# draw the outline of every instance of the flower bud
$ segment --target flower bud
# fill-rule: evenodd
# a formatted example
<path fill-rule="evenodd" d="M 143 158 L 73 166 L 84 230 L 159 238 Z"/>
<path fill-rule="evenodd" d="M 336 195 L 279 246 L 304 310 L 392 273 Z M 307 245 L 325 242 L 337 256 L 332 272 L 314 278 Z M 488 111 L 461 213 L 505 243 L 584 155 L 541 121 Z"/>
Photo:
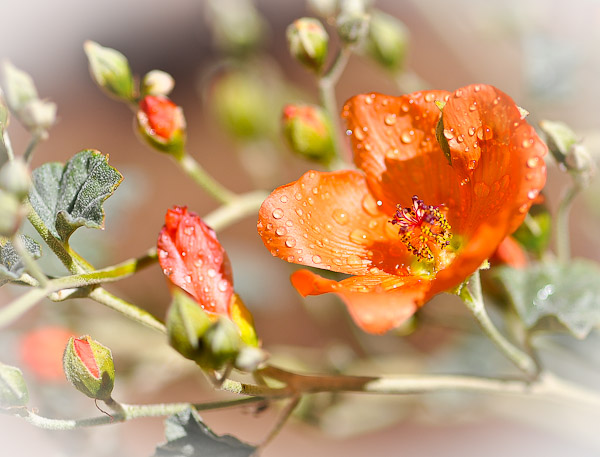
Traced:
<path fill-rule="evenodd" d="M 230 319 L 220 316 L 204 334 L 202 338 L 203 353 L 199 362 L 202 368 L 219 369 L 229 362 L 233 362 L 237 356 L 241 347 L 242 343 L 238 329 Z"/>
<path fill-rule="evenodd" d="M 29 399 L 28 390 L 21 371 L 21 369 L 0 363 L 0 407 L 5 408 L 22 406 L 26 405 Z"/>
<path fill-rule="evenodd" d="M 137 113 L 137 122 L 139 130 L 144 139 L 153 147 L 159 151 L 169 153 L 175 156 L 179 156 L 184 153 L 185 137 L 185 119 L 182 110 L 168 98 L 164 96 L 158 96 L 148 95 L 141 100 L 139 104 L 139 109 Z"/>
<path fill-rule="evenodd" d="M 29 132 L 46 132 L 54 123 L 56 119 L 56 112 L 57 108 L 55 103 L 39 99 L 35 99 L 25 104 L 20 112 L 20 120 Z"/>
<path fill-rule="evenodd" d="M 201 338 L 212 323 L 206 312 L 204 312 L 197 302 L 185 292 L 178 288 L 172 288 L 173 299 L 167 315 L 166 324 L 169 343 L 172 347 L 185 357 L 192 360 L 198 360 L 202 354 Z"/>
<path fill-rule="evenodd" d="M 38 94 L 32 78 L 29 74 L 19 69 L 7 61 L 3 63 L 3 77 L 2 86 L 4 90 L 7 104 L 13 113 L 20 113 L 24 106 L 31 101 L 38 99 Z"/>
<path fill-rule="evenodd" d="M 77 338 L 70 338 L 63 356 L 63 367 L 67 378 L 71 384 L 81 392 L 89 397 L 99 400 L 109 400 L 114 386 L 114 380 L 115 374 L 113 358 L 110 349 L 93 340 L 88 335 Z"/>
<path fill-rule="evenodd" d="M 323 18 L 330 18 L 334 17 L 337 13 L 338 7 L 338 0 L 307 0 L 308 9 L 312 11 L 319 16 Z"/>
<path fill-rule="evenodd" d="M 0 189 L 0 236 L 11 237 L 17 232 L 27 212 L 25 207 L 20 202 L 18 198 L 14 195 Z"/>
<path fill-rule="evenodd" d="M 31 184 L 31 178 L 29 170 L 25 162 L 20 157 L 4 164 L 0 170 L 0 188 L 17 197 L 17 199 L 22 200 L 28 195 Z"/>
<path fill-rule="evenodd" d="M 253 316 L 245 306 L 239 295 L 234 293 L 231 302 L 229 309 L 229 316 L 233 322 L 237 325 L 241 339 L 246 344 L 250 346 L 258 346 L 259 343 L 254 324 Z"/>
<path fill-rule="evenodd" d="M 365 8 L 365 4 L 363 0 L 343 0 L 341 3 L 341 12 L 337 18 L 336 23 L 338 34 L 342 41 L 348 44 L 355 44 L 360 42 L 366 37 L 369 27 L 369 16 L 366 12 Z"/>
<path fill-rule="evenodd" d="M 145 75 L 142 81 L 141 92 L 142 96 L 150 95 L 159 96 L 166 96 L 173 90 L 175 83 L 174 79 L 169 73 L 159 70 L 152 70 Z"/>
<path fill-rule="evenodd" d="M 404 24 L 396 18 L 381 11 L 376 10 L 371 13 L 371 17 L 367 42 L 366 43 L 366 51 L 382 66 L 392 71 L 398 71 L 402 69 L 406 55 L 408 44 L 408 32 Z"/>
<path fill-rule="evenodd" d="M 98 85 L 104 89 L 109 93 L 125 101 L 130 101 L 134 100 L 134 82 L 131 70 L 127 59 L 122 53 L 110 48 L 102 46 L 92 41 L 86 41 L 84 45 L 84 49 L 88 59 L 92 76 Z"/>
<path fill-rule="evenodd" d="M 325 113 L 320 107 L 313 105 L 288 105 L 284 108 L 282 119 L 284 136 L 293 152 L 307 159 L 326 164 L 330 162 L 335 156 L 335 151 L 332 138 L 332 130 L 331 125 Z"/>
<path fill-rule="evenodd" d="M 245 73 L 241 71 L 232 71 L 219 77 L 213 84 L 211 89 L 212 107 L 221 125 L 234 136 L 241 139 L 251 139 L 262 136 L 272 128 L 273 122 L 268 104 L 270 97 L 268 86 L 257 75 Z"/>
<path fill-rule="evenodd" d="M 328 49 L 328 35 L 320 21 L 316 19 L 304 17 L 296 20 L 287 27 L 286 34 L 291 55 L 297 59 L 308 68 L 320 73 L 326 58 Z"/>

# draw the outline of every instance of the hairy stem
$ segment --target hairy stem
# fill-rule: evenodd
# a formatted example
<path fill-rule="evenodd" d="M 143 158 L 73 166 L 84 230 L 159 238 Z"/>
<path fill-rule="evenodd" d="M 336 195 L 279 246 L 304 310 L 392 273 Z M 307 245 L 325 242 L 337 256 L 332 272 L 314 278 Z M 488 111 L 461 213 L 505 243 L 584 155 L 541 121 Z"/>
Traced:
<path fill-rule="evenodd" d="M 534 360 L 527 354 L 515 346 L 503 336 L 493 323 L 486 311 L 482 295 L 479 269 L 470 278 L 467 286 L 463 286 L 460 296 L 465 304 L 471 311 L 486 334 L 496 345 L 515 365 L 529 376 L 535 376 L 538 372 L 538 368 Z"/>
<path fill-rule="evenodd" d="M 227 204 L 236 199 L 236 194 L 227 189 L 206 172 L 204 169 L 193 157 L 186 153 L 181 156 L 176 158 L 177 162 L 185 173 L 189 175 L 193 180 L 216 200 L 223 204 Z"/>

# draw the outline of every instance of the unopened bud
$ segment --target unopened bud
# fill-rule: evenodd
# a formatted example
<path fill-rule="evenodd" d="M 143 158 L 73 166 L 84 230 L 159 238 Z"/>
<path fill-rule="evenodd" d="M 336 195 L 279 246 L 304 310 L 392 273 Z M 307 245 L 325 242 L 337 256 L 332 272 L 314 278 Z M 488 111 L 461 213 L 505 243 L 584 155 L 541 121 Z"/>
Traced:
<path fill-rule="evenodd" d="M 11 193 L 1 190 L 0 191 L 0 236 L 11 237 L 17 232 L 26 214 L 26 209 L 21 203 L 18 197 Z"/>
<path fill-rule="evenodd" d="M 139 104 L 139 109 L 137 113 L 137 122 L 139 130 L 142 136 L 151 146 L 160 151 L 179 156 L 184 153 L 185 139 L 185 130 L 186 124 L 182 109 L 165 96 L 156 96 L 148 95 L 141 100 Z"/>
<path fill-rule="evenodd" d="M 31 179 L 30 172 L 26 163 L 22 159 L 18 158 L 4 164 L 0 170 L 0 189 L 12 194 L 22 201 L 28 195 L 31 184 Z"/>
<path fill-rule="evenodd" d="M 229 363 L 233 362 L 238 354 L 242 344 L 239 332 L 237 327 L 229 318 L 219 317 L 205 333 L 202 337 L 203 353 L 201 360 L 199 362 L 203 368 L 218 369 Z"/>
<path fill-rule="evenodd" d="M 5 408 L 22 406 L 26 405 L 29 399 L 28 390 L 22 374 L 21 370 L 15 367 L 0 363 L 0 407 Z"/>
<path fill-rule="evenodd" d="M 105 401 L 110 399 L 114 384 L 115 372 L 113 359 L 110 349 L 93 340 L 88 336 L 83 336 L 79 338 L 71 338 L 68 343 L 63 356 L 63 367 L 67 378 L 70 383 L 81 392 L 87 396 L 96 399 Z"/>
<path fill-rule="evenodd" d="M 327 55 L 329 37 L 323 26 L 319 20 L 305 17 L 296 20 L 288 26 L 286 34 L 290 51 L 292 55 L 307 67 L 317 72 L 321 71 Z"/>
<path fill-rule="evenodd" d="M 13 113 L 19 113 L 28 102 L 38 99 L 38 94 L 34 84 L 33 80 L 29 74 L 19 69 L 9 62 L 4 62 L 3 67 L 3 87 L 7 103 Z"/>
<path fill-rule="evenodd" d="M 366 43 L 366 50 L 377 62 L 387 69 L 394 71 L 398 71 L 402 69 L 406 55 L 408 44 L 408 32 L 404 24 L 396 18 L 381 11 L 376 10 L 371 13 L 371 17 L 367 42 Z"/>
<path fill-rule="evenodd" d="M 57 108 L 55 103 L 44 100 L 36 99 L 27 103 L 20 112 L 20 120 L 30 132 L 45 132 L 53 125 L 56 119 L 56 114 Z"/>
<path fill-rule="evenodd" d="M 331 125 L 326 114 L 320 107 L 313 105 L 289 105 L 284 108 L 282 120 L 284 136 L 293 152 L 307 159 L 326 164 L 330 162 L 335 156 L 335 151 L 332 138 L 332 130 Z"/>
<path fill-rule="evenodd" d="M 202 354 L 202 349 L 201 338 L 212 323 L 210 319 L 197 302 L 186 293 L 178 288 L 173 288 L 173 299 L 167 315 L 166 324 L 169 343 L 173 348 L 185 357 L 192 360 L 198 360 Z"/>
<path fill-rule="evenodd" d="M 92 41 L 86 41 L 84 45 L 84 49 L 88 59 L 92 76 L 98 85 L 104 89 L 109 93 L 125 101 L 130 101 L 134 100 L 134 82 L 132 74 L 127 58 L 120 52 L 110 48 L 102 46 Z"/>
<path fill-rule="evenodd" d="M 323 18 L 329 18 L 333 17 L 337 14 L 338 6 L 338 0 L 307 0 L 308 9 L 312 11 L 319 16 Z"/>
<path fill-rule="evenodd" d="M 242 371 L 248 372 L 252 372 L 256 370 L 262 364 L 268 359 L 268 354 L 260 348 L 249 346 L 244 346 L 239 352 L 235 360 L 235 367 Z"/>
<path fill-rule="evenodd" d="M 361 42 L 367 35 L 369 27 L 369 16 L 366 11 L 366 6 L 364 0 L 342 0 L 340 4 L 341 11 L 337 18 L 336 23 L 338 34 L 342 41 L 348 44 L 356 44 Z"/>
<path fill-rule="evenodd" d="M 166 96 L 173 90 L 175 83 L 174 79 L 169 73 L 159 70 L 152 70 L 145 75 L 142 81 L 141 92 L 142 96 L 150 95 L 161 96 Z"/>

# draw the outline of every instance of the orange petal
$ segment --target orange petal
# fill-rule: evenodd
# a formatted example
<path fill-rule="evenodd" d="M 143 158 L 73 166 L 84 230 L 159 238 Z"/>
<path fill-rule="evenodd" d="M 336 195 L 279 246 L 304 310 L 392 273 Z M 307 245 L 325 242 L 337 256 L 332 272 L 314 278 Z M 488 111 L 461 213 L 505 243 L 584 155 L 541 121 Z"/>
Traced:
<path fill-rule="evenodd" d="M 188 212 L 186 207 L 175 207 L 167 211 L 165 218 L 166 223 L 159 235 L 157 246 L 159 262 L 168 279 L 174 284 L 192 295 L 206 311 L 224 315 L 228 315 L 233 293 L 233 280 L 229 260 L 225 251 L 217 239 L 213 230 L 205 224 L 199 216 L 192 212 Z"/>
<path fill-rule="evenodd" d="M 430 284 L 428 280 L 421 278 L 408 276 L 404 277 L 382 274 L 365 276 L 354 276 L 338 282 L 323 278 L 307 270 L 299 270 L 292 275 L 291 282 L 302 296 L 317 295 L 332 292 L 342 298 L 356 324 L 367 332 L 380 334 L 400 325 L 413 315 L 419 306 L 425 302 Z"/>
<path fill-rule="evenodd" d="M 500 265 L 505 264 L 515 268 L 525 268 L 528 263 L 525 252 L 519 243 L 513 238 L 509 236 L 502 241 L 498 247 L 490 260 L 493 265 Z"/>
<path fill-rule="evenodd" d="M 263 202 L 259 212 L 258 231 L 265 245 L 273 254 L 289 262 L 350 274 L 367 274 L 382 270 L 392 273 L 403 273 L 409 258 L 406 248 L 397 238 L 397 230 L 388 223 L 390 216 L 381 212 L 377 202 L 370 193 L 364 176 L 356 171 L 343 171 L 328 173 L 309 171 L 297 181 L 277 189 Z"/>

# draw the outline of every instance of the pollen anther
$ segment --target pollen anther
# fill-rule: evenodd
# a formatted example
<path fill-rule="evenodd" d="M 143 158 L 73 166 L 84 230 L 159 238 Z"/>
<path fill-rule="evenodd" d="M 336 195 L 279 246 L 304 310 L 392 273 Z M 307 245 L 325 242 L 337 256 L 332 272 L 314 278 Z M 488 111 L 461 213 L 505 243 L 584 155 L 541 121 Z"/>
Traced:
<path fill-rule="evenodd" d="M 445 217 L 440 210 L 438 206 L 427 205 L 415 195 L 412 198 L 412 206 L 404 207 L 398 204 L 396 212 L 393 217 L 389 222 L 394 225 L 399 225 L 399 230 L 400 240 L 405 244 L 410 252 L 415 255 L 418 261 L 433 261 L 435 256 L 434 252 L 438 252 L 449 245 L 451 237 L 451 228 Z"/>

